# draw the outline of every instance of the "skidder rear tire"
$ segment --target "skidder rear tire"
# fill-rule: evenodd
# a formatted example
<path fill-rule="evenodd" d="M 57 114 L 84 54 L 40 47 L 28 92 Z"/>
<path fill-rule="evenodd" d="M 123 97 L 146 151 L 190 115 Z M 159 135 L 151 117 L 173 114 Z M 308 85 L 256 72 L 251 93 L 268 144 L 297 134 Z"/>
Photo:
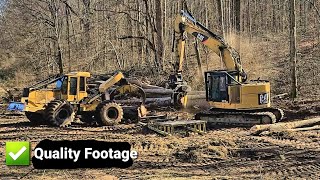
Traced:
<path fill-rule="evenodd" d="M 119 104 L 115 103 L 108 103 L 106 104 L 101 104 L 97 109 L 97 116 L 102 125 L 109 126 L 115 125 L 122 121 L 123 115 L 123 110 L 121 106 Z"/>
<path fill-rule="evenodd" d="M 65 126 L 70 125 L 73 120 L 74 120 L 75 114 L 72 107 L 67 101 L 63 100 L 54 100 L 49 103 L 45 111 L 45 116 L 46 120 L 50 125 L 55 126 Z"/>

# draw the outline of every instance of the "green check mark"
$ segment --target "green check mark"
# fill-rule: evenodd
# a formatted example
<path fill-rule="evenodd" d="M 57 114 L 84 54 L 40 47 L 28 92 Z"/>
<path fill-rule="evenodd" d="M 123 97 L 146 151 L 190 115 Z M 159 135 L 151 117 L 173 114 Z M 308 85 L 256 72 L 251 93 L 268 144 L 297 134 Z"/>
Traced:
<path fill-rule="evenodd" d="M 28 142 L 6 142 L 6 165 L 29 165 L 30 163 L 30 143 Z"/>

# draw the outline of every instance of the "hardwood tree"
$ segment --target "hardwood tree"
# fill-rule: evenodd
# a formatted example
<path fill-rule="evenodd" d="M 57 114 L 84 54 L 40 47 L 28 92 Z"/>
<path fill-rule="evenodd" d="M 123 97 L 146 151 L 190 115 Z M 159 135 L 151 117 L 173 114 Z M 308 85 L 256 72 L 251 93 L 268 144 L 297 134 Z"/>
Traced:
<path fill-rule="evenodd" d="M 290 5 L 290 52 L 291 70 L 291 82 L 292 80 L 291 89 L 291 96 L 293 99 L 297 97 L 298 90 L 297 79 L 297 60 L 296 41 L 296 15 L 295 4 L 295 0 L 291 0 L 289 1 Z"/>

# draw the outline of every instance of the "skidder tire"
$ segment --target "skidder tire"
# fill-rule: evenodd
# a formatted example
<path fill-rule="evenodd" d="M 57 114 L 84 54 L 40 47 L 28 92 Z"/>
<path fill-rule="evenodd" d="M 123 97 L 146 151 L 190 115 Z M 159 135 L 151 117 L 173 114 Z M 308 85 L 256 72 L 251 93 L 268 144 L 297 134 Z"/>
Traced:
<path fill-rule="evenodd" d="M 46 120 L 50 125 L 54 126 L 58 126 L 62 127 L 70 125 L 73 120 L 74 120 L 75 114 L 72 107 L 67 101 L 63 100 L 54 100 L 49 103 L 45 111 L 45 116 Z"/>
<path fill-rule="evenodd" d="M 109 126 L 115 125 L 119 123 L 122 120 L 123 116 L 123 110 L 121 106 L 119 104 L 115 103 L 109 103 L 105 104 L 102 104 L 98 107 L 97 112 L 99 120 L 100 121 L 102 125 Z"/>
<path fill-rule="evenodd" d="M 31 124 L 36 125 L 42 125 L 46 124 L 44 119 L 42 115 L 43 114 L 32 112 L 25 112 L 25 114 L 28 119 L 31 123 Z"/>

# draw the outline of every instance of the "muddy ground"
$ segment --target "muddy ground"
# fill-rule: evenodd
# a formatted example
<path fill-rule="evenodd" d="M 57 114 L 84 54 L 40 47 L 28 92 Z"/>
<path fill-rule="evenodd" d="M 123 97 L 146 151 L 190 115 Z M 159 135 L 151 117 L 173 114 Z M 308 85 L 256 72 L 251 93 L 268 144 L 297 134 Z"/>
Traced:
<path fill-rule="evenodd" d="M 32 127 L 24 116 L 2 116 L 0 120 L 0 141 L 1 145 L 0 152 L 1 159 L 0 172 L 1 179 L 14 179 L 18 178 L 29 179 L 91 179 L 95 178 L 104 179 L 115 177 L 122 179 L 215 179 L 283 179 L 287 178 L 294 179 L 320 179 L 320 132 L 316 131 L 281 133 L 257 136 L 250 135 L 248 128 L 210 128 L 205 135 L 184 134 L 168 137 L 162 137 L 139 126 L 121 125 L 119 129 L 112 130 L 102 127 L 86 127 L 82 125 L 75 125 L 69 128 L 37 127 Z M 133 166 L 127 169 L 86 169 L 64 170 L 35 170 L 32 166 L 26 167 L 6 167 L 5 162 L 5 151 L 4 146 L 6 141 L 30 141 L 33 148 L 40 140 L 47 139 L 55 140 L 79 140 L 92 139 L 106 141 L 126 141 L 131 143 L 133 149 L 138 150 L 139 156 L 134 162 Z M 294 112 L 298 118 L 299 108 L 293 106 L 299 106 L 302 110 L 305 103 L 299 104 L 285 105 L 289 116 L 288 120 L 294 121 Z M 306 114 L 304 118 L 315 115 L 311 107 L 318 108 L 318 104 L 306 108 L 312 112 Z M 183 117 L 189 117 L 187 113 L 178 113 Z"/>

